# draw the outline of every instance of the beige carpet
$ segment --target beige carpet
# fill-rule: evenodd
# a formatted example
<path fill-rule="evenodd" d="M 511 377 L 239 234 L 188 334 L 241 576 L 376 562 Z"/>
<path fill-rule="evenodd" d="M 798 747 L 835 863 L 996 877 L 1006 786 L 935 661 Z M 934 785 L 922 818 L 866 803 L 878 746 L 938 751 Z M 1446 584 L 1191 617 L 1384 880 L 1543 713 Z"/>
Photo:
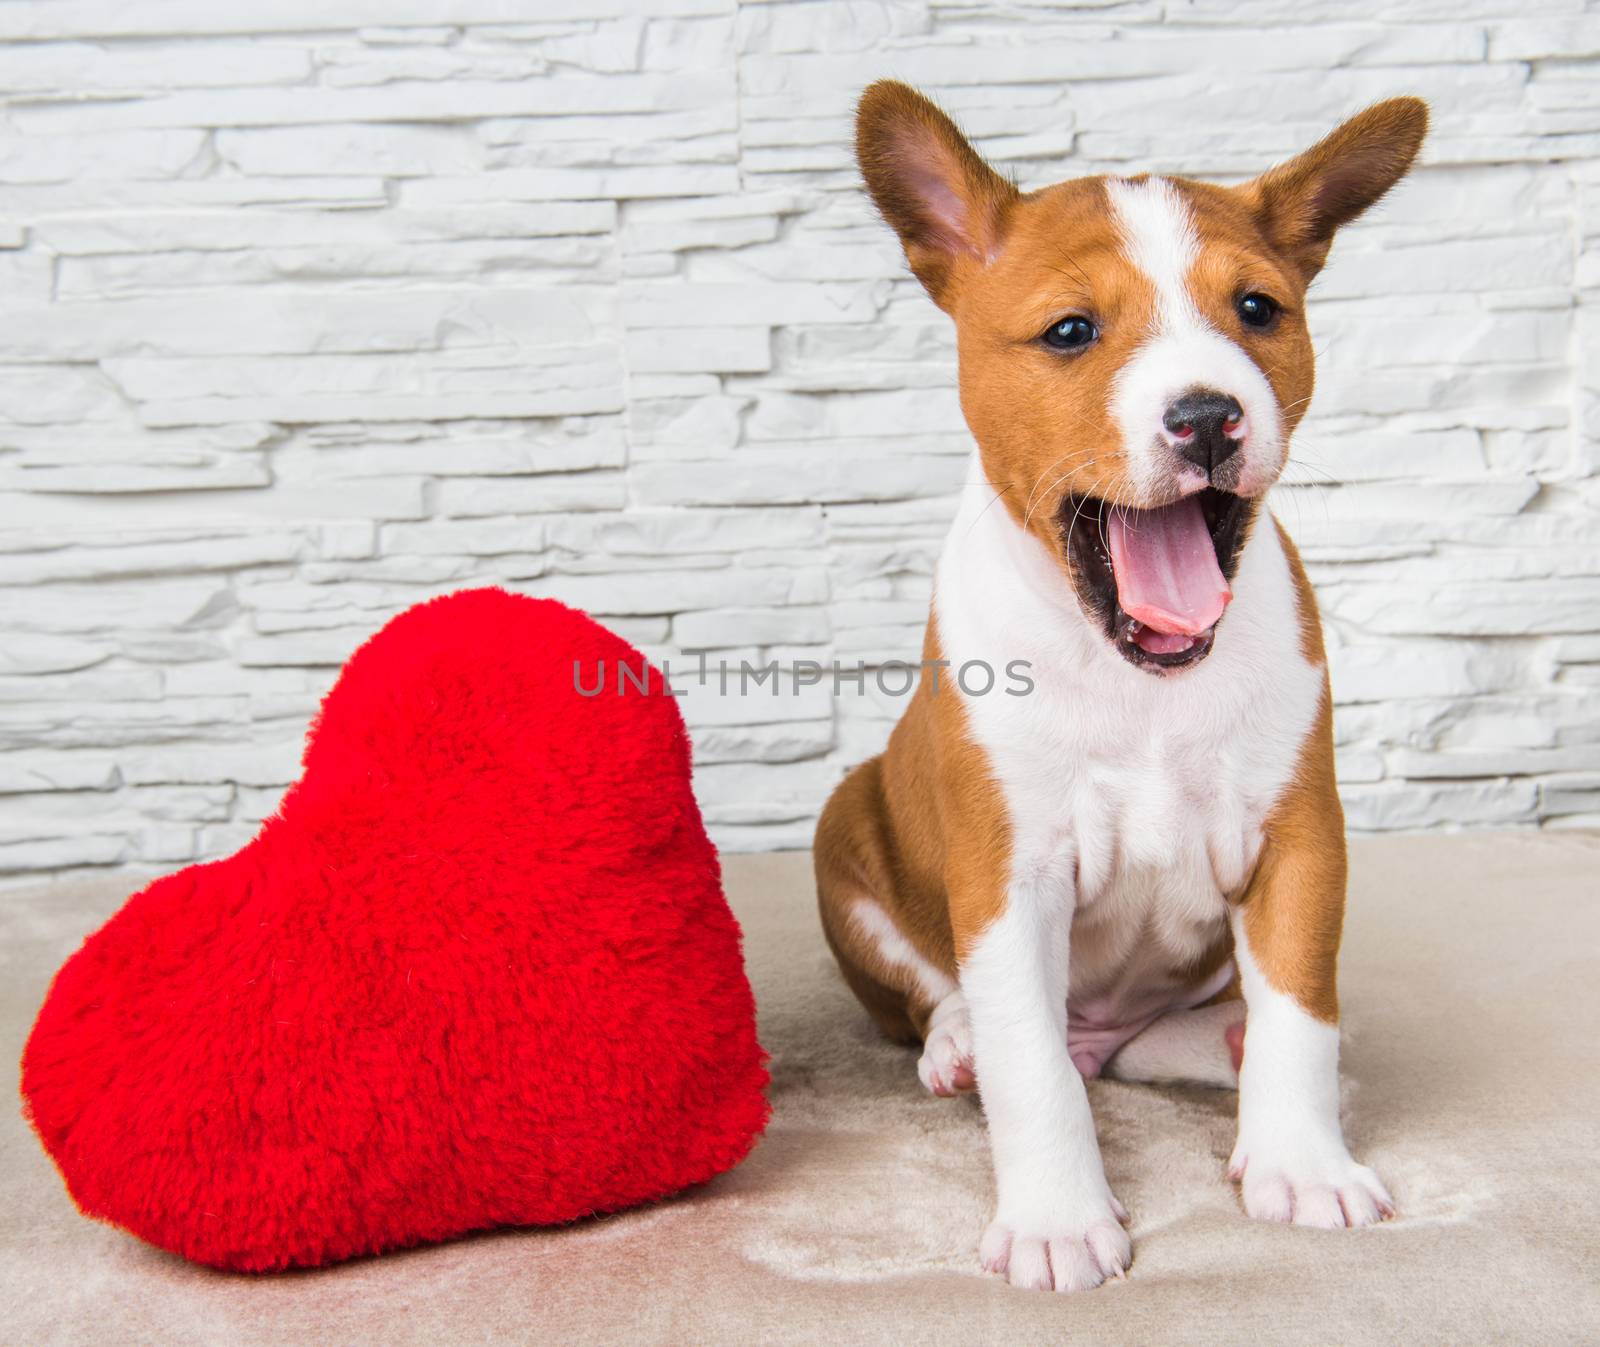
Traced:
<path fill-rule="evenodd" d="M 528 1344 L 981 1343 L 1574 1343 L 1600 1340 L 1600 1210 L 1596 992 L 1600 982 L 1600 838 L 1512 835 L 1370 839 L 1357 843 L 1345 966 L 1347 1127 L 1355 1151 L 1384 1175 L 1402 1211 L 1395 1223 L 1365 1232 L 1310 1232 L 1247 1222 L 1221 1172 L 1231 1144 L 1232 1094 L 1091 1083 L 1109 1178 L 1131 1212 L 1135 1259 L 1130 1280 L 1073 1298 L 1016 1292 L 977 1272 L 976 1243 L 989 1213 L 990 1179 L 980 1113 L 971 1100 L 933 1100 L 918 1086 L 911 1053 L 879 1042 L 834 972 L 814 917 L 808 857 L 728 858 L 728 891 L 745 928 L 766 1045 L 773 1055 L 775 1120 L 746 1165 L 686 1199 L 560 1231 L 510 1231 L 312 1273 L 255 1279 L 206 1272 L 79 1216 L 13 1105 L 0 1121 L 0 1344 L 129 1344 Z M 131 887 L 115 878 L 0 893 L 0 1050 L 13 1064 L 52 970 Z"/>

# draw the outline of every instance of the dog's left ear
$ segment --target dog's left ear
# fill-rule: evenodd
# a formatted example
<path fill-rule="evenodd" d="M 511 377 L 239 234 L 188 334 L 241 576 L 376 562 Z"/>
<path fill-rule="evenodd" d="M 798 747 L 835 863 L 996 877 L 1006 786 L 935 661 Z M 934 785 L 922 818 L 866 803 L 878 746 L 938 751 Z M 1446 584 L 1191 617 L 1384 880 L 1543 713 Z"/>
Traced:
<path fill-rule="evenodd" d="M 1382 101 L 1351 118 L 1310 149 L 1239 188 L 1273 244 L 1292 259 L 1308 282 L 1323 267 L 1336 231 L 1371 207 L 1410 169 L 1429 125 L 1427 104 L 1411 96 Z"/>

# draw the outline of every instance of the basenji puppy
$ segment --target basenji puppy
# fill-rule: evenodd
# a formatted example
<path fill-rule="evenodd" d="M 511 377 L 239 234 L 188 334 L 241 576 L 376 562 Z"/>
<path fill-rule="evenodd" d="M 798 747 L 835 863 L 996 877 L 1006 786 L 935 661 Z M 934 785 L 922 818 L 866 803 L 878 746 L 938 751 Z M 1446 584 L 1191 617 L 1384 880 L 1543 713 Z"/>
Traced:
<path fill-rule="evenodd" d="M 1229 1167 L 1250 1217 L 1324 1227 L 1367 1226 L 1394 1211 L 1380 1178 L 1350 1156 L 1340 1123 L 1336 967 L 1347 881 L 1343 818 L 1335 782 L 1330 695 L 1316 603 L 1292 543 L 1263 506 L 1313 391 L 1305 298 L 1338 229 L 1372 205 L 1408 171 L 1427 129 L 1426 105 L 1406 97 L 1371 106 L 1298 156 L 1237 187 L 1155 176 L 1081 178 L 1025 194 L 987 165 L 937 106 L 903 84 L 878 82 L 859 103 L 857 153 L 872 200 L 900 238 L 912 272 L 956 325 L 961 403 L 977 448 L 937 570 L 920 682 L 884 753 L 853 770 L 830 798 L 819 824 L 814 857 L 824 929 L 849 985 L 888 1035 L 922 1044 L 919 1077 L 935 1095 L 979 1089 L 991 1141 L 998 1209 L 979 1246 L 982 1264 L 1021 1287 L 1081 1290 L 1123 1273 L 1131 1260 L 1125 1213 L 1104 1175 L 1084 1079 L 1201 1080 L 1239 1089 L 1238 1136 Z M 1010 683 L 975 696 L 952 673 L 970 665 L 1003 671 L 1024 660 L 1031 692 Z"/>

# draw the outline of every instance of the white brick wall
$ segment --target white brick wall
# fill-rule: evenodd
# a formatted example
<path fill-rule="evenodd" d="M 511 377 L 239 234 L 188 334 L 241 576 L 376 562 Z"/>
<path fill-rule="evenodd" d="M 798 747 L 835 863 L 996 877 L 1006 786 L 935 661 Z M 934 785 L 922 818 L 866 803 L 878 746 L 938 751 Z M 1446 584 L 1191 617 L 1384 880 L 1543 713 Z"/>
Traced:
<path fill-rule="evenodd" d="M 953 392 L 951 337 L 858 193 L 849 153 L 852 98 L 870 78 L 897 74 L 936 93 L 1027 184 L 1103 169 L 1244 175 L 1305 144 L 1370 99 L 1408 91 L 1427 97 L 1437 118 L 1422 171 L 1339 245 L 1314 309 L 1322 381 L 1279 511 L 1302 542 L 1328 614 L 1349 814 L 1359 827 L 1600 822 L 1600 6 L 1569 0 L 1060 1 L 993 6 L 943 0 L 279 0 L 250 6 L 198 0 L 11 0 L 0 9 L 0 529 L 0 871 L 135 861 L 174 864 L 236 847 L 291 778 L 305 720 L 351 647 L 402 606 L 458 586 L 492 581 L 582 604 L 658 655 L 709 647 L 736 659 L 916 658 L 932 563 L 967 447 Z M 803 844 L 828 785 L 881 742 L 899 702 L 869 691 L 726 699 L 691 688 L 702 794 L 719 840 L 734 848 Z"/>

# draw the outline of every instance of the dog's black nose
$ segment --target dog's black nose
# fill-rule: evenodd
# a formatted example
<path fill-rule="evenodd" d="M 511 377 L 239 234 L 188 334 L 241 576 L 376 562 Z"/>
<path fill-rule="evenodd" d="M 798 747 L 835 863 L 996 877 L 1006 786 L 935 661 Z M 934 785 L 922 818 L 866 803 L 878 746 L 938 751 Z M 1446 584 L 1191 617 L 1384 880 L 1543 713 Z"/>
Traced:
<path fill-rule="evenodd" d="M 1196 389 L 1184 394 L 1171 404 L 1164 414 L 1163 423 L 1182 455 L 1209 475 L 1239 448 L 1240 439 L 1229 433 L 1237 430 L 1243 418 L 1243 409 L 1234 397 L 1209 389 Z"/>

